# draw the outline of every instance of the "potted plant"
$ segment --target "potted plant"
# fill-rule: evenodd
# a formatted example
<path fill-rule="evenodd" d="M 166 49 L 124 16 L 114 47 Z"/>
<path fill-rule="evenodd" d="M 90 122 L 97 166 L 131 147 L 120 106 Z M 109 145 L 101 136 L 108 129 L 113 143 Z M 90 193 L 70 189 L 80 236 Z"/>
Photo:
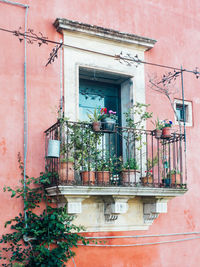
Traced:
<path fill-rule="evenodd" d="M 89 112 L 87 115 L 90 120 L 90 121 L 92 124 L 93 131 L 97 132 L 101 130 L 101 121 L 103 118 L 103 113 L 102 115 L 101 110 L 100 108 L 96 108 L 95 110 L 94 108 L 94 112 L 90 111 L 90 115 Z"/>
<path fill-rule="evenodd" d="M 114 131 L 114 130 L 116 123 L 116 122 L 118 118 L 115 111 L 109 110 L 107 114 L 107 108 L 103 108 L 101 109 L 102 119 L 101 118 L 102 125 L 102 129 L 105 131 L 110 132 Z"/>
<path fill-rule="evenodd" d="M 158 157 L 156 154 L 155 158 L 154 156 L 152 160 L 152 158 L 148 158 L 147 161 L 146 166 L 147 164 L 147 170 L 145 172 L 146 176 L 142 177 L 141 176 L 141 181 L 144 186 L 149 184 L 153 184 L 153 174 L 152 176 L 154 165 L 155 167 L 158 163 Z"/>
<path fill-rule="evenodd" d="M 59 177 L 60 182 L 63 183 L 68 183 L 66 184 L 73 183 L 74 181 L 74 171 L 75 173 L 74 166 L 74 159 L 71 157 L 61 157 L 60 160 Z"/>
<path fill-rule="evenodd" d="M 130 158 L 124 163 L 126 164 L 122 164 L 122 168 L 121 173 L 122 183 L 125 184 L 134 183 L 136 179 L 137 173 L 140 173 L 139 168 L 137 162 L 135 158 Z"/>
<path fill-rule="evenodd" d="M 162 179 L 162 183 L 163 183 L 165 187 L 170 187 L 171 185 L 171 180 L 170 176 L 167 175 L 167 177 L 165 177 Z"/>
<path fill-rule="evenodd" d="M 152 184 L 153 183 L 152 170 L 147 170 L 149 171 L 145 171 L 146 175 L 147 176 L 141 177 L 141 181 L 144 186 L 150 184 Z"/>
<path fill-rule="evenodd" d="M 110 174 L 112 166 L 111 165 L 111 160 L 110 162 L 108 158 L 104 158 L 104 157 L 102 158 L 97 160 L 96 172 L 97 182 L 99 184 L 109 184 L 110 178 Z"/>
<path fill-rule="evenodd" d="M 172 137 L 171 136 L 171 131 L 172 121 L 169 121 L 165 120 L 164 123 L 164 127 L 162 129 L 162 138 L 165 139 Z"/>
<path fill-rule="evenodd" d="M 154 123 L 155 128 L 153 132 L 154 132 L 155 138 L 160 139 L 162 135 L 162 130 L 164 126 L 164 122 L 160 120 L 159 119 L 158 117 L 157 120 L 153 121 L 155 122 L 152 121 L 153 125 Z"/>
<path fill-rule="evenodd" d="M 85 165 L 80 172 L 83 185 L 94 185 L 95 183 L 95 172 L 93 166 L 92 166 L 89 164 L 85 164 Z"/>
<path fill-rule="evenodd" d="M 168 177 L 171 178 L 171 183 L 174 184 L 181 184 L 181 174 L 179 170 L 173 169 L 170 171 L 169 170 Z"/>

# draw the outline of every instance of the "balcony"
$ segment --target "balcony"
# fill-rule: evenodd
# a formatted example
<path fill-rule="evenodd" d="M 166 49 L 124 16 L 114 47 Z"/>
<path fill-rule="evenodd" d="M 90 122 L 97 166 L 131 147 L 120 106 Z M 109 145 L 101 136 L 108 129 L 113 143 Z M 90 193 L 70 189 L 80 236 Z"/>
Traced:
<path fill-rule="evenodd" d="M 111 231 L 144 230 L 148 228 L 158 216 L 161 213 L 167 213 L 167 201 L 175 197 L 182 195 L 187 192 L 184 149 L 184 135 L 173 133 L 167 136 L 157 136 L 156 131 L 141 130 L 130 128 L 102 124 L 100 129 L 94 129 L 92 124 L 81 122 L 72 122 L 61 120 L 45 131 L 46 143 L 45 150 L 46 170 L 51 183 L 46 185 L 47 194 L 55 199 L 59 205 L 67 205 L 67 212 L 70 214 L 77 214 L 75 223 L 85 225 L 88 231 Z"/>
<path fill-rule="evenodd" d="M 89 123 L 64 121 L 58 122 L 45 131 L 46 139 L 46 170 L 51 174 L 51 186 L 56 186 L 60 185 L 65 186 L 114 187 L 118 188 L 125 187 L 133 187 L 138 188 L 142 187 L 157 188 L 180 189 L 186 188 L 184 153 L 184 136 L 180 134 L 174 133 L 165 138 L 156 136 L 155 131 L 141 130 L 130 128 L 116 126 L 107 130 L 103 125 L 102 129 L 93 130 L 93 125 Z M 48 154 L 48 143 L 58 139 L 60 142 L 60 157 L 55 157 Z"/>

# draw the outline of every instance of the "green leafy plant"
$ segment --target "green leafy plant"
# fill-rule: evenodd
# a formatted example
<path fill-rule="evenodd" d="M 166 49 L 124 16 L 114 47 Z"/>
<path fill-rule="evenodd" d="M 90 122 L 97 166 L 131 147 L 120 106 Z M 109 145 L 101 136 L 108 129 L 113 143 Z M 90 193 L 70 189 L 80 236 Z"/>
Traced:
<path fill-rule="evenodd" d="M 61 125 L 61 135 L 63 136 L 61 144 L 61 153 L 60 158 L 61 162 L 74 162 L 74 169 L 79 171 L 86 170 L 90 171 L 93 167 L 98 154 L 97 149 L 98 145 L 100 145 L 101 133 L 97 133 L 93 132 L 90 124 L 83 122 L 69 122 L 68 118 L 64 118 L 60 121 Z"/>
<path fill-rule="evenodd" d="M 143 123 L 147 120 L 147 119 L 152 118 L 153 113 L 151 111 L 151 113 L 146 111 L 146 108 L 150 106 L 149 104 L 145 104 L 137 102 L 133 107 L 129 108 L 127 112 L 124 113 L 126 121 L 127 127 L 137 129 L 143 129 L 144 127 Z"/>
<path fill-rule="evenodd" d="M 134 170 L 139 170 L 139 167 L 135 158 L 129 158 L 131 159 L 127 159 L 127 161 L 123 164 L 122 169 L 123 170 L 129 170 L 127 169 Z"/>
<path fill-rule="evenodd" d="M 111 171 L 112 169 L 111 162 L 109 162 L 109 159 L 104 157 L 100 158 L 99 158 L 96 163 L 95 169 L 98 171 Z"/>
<path fill-rule="evenodd" d="M 112 173 L 116 173 L 118 171 L 119 165 L 119 161 L 115 154 L 113 154 L 109 156 L 109 153 L 105 153 L 107 154 L 102 157 L 99 157 L 100 154 L 102 154 L 102 151 L 99 151 L 95 166 L 95 170 L 100 171 L 110 171 Z"/>
<path fill-rule="evenodd" d="M 67 158 L 63 157 L 63 159 L 61 156 L 60 161 L 60 162 L 64 163 L 65 162 L 70 162 L 74 163 L 74 158 L 72 157 L 65 157 Z"/>
<path fill-rule="evenodd" d="M 144 104 L 137 102 L 134 106 L 124 113 L 126 122 L 127 129 L 123 132 L 122 136 L 125 141 L 127 158 L 137 158 L 137 154 L 136 156 L 133 151 L 140 151 L 142 148 L 142 144 L 146 144 L 142 139 L 141 129 L 144 129 L 144 122 L 148 120 L 148 119 L 152 117 L 152 113 L 146 112 L 146 108 L 150 106 L 148 104 Z"/>
<path fill-rule="evenodd" d="M 173 125 L 172 121 L 168 120 L 164 120 L 163 123 L 164 123 L 164 127 L 162 128 L 167 127 L 172 127 L 172 123 Z"/>
<path fill-rule="evenodd" d="M 153 170 L 152 170 L 154 166 L 156 166 L 158 163 L 158 155 L 156 155 L 152 158 L 148 158 L 146 163 L 147 169 L 145 172 L 146 174 L 146 176 L 152 176 Z"/>
<path fill-rule="evenodd" d="M 90 122 L 97 122 L 101 121 L 101 120 L 104 116 L 101 112 L 101 108 L 99 107 L 100 108 L 95 108 L 93 112 L 91 111 L 88 112 L 90 113 L 87 113 L 88 119 L 89 117 Z"/>
<path fill-rule="evenodd" d="M 147 161 L 147 165 L 146 163 L 147 167 L 147 171 L 152 169 L 152 168 L 158 164 L 158 155 L 156 155 L 152 158 L 148 158 Z"/>
<path fill-rule="evenodd" d="M 173 169 L 168 172 L 168 176 L 170 176 L 174 174 L 181 174 L 181 172 L 177 169 Z"/>
<path fill-rule="evenodd" d="M 158 117 L 155 121 L 152 121 L 153 125 L 154 125 L 156 130 L 162 130 L 165 126 L 164 121 L 160 120 L 159 119 Z"/>
<path fill-rule="evenodd" d="M 11 193 L 11 198 L 15 198 L 24 200 L 24 214 L 20 213 L 10 220 L 5 223 L 5 227 L 11 226 L 12 231 L 2 236 L 0 240 L 1 245 L 0 256 L 1 261 L 7 261 L 1 266 L 22 266 L 33 267 L 31 266 L 58 267 L 65 266 L 64 263 L 74 256 L 73 247 L 77 247 L 79 241 L 86 245 L 88 243 L 84 237 L 79 234 L 83 227 L 74 225 L 72 221 L 74 217 L 67 214 L 66 207 L 59 208 L 54 205 L 52 205 L 51 200 L 46 193 L 44 185 L 48 184 L 49 182 L 50 173 L 41 173 L 40 177 L 36 178 L 27 178 L 25 188 L 22 180 L 22 185 L 15 189 L 8 186 L 4 187 L 4 191 L 7 191 Z M 19 155 L 20 168 L 23 169 L 23 164 Z"/>
<path fill-rule="evenodd" d="M 102 107 L 100 111 L 102 118 L 101 116 L 101 120 L 104 119 L 109 118 L 116 121 L 118 120 L 118 116 L 117 116 L 115 111 L 109 110 L 105 107 L 103 109 Z"/>

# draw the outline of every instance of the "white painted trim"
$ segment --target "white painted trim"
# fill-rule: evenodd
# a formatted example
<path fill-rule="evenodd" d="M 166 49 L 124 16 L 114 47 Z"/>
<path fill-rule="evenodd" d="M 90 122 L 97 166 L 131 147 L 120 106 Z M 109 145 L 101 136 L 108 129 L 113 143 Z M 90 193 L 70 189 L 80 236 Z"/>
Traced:
<path fill-rule="evenodd" d="M 187 108 L 187 116 L 185 124 L 186 127 L 191 127 L 193 126 L 192 111 L 192 102 L 184 100 L 184 104 Z M 183 104 L 183 101 L 178 99 L 175 99 L 174 102 L 174 108 L 176 111 L 176 104 Z M 175 115 L 175 125 L 179 125 L 177 120 Z M 184 126 L 184 122 L 180 122 L 182 126 Z"/>

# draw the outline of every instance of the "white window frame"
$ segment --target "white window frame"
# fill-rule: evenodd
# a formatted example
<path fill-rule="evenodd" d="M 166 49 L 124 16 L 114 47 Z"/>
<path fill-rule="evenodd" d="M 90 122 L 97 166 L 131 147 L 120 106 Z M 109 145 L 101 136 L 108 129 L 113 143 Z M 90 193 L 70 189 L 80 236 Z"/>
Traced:
<path fill-rule="evenodd" d="M 65 110 L 65 116 L 69 117 L 72 121 L 77 121 L 79 117 L 79 67 L 85 67 L 109 72 L 121 75 L 125 75 L 129 76 L 132 83 L 133 83 L 130 102 L 138 102 L 145 103 L 145 85 L 144 64 L 140 64 L 137 68 L 133 66 L 128 66 L 126 63 L 122 64 L 114 58 L 121 53 L 125 54 L 129 54 L 133 56 L 137 55 L 140 60 L 144 61 L 144 52 L 152 48 L 157 41 L 148 38 L 104 28 L 68 20 L 66 19 L 57 19 L 54 24 L 58 31 L 63 33 L 64 49 L 64 88 Z"/>
<path fill-rule="evenodd" d="M 186 117 L 185 126 L 190 127 L 194 126 L 193 125 L 192 110 L 192 103 L 193 102 L 184 100 L 184 104 L 186 108 L 186 115 L 185 113 Z M 175 99 L 174 102 L 174 107 L 175 111 L 176 109 L 177 104 L 183 105 L 183 101 L 179 99 Z M 175 125 L 178 125 L 179 124 L 175 115 Z M 180 121 L 180 122 L 183 127 L 184 123 L 184 122 Z"/>

